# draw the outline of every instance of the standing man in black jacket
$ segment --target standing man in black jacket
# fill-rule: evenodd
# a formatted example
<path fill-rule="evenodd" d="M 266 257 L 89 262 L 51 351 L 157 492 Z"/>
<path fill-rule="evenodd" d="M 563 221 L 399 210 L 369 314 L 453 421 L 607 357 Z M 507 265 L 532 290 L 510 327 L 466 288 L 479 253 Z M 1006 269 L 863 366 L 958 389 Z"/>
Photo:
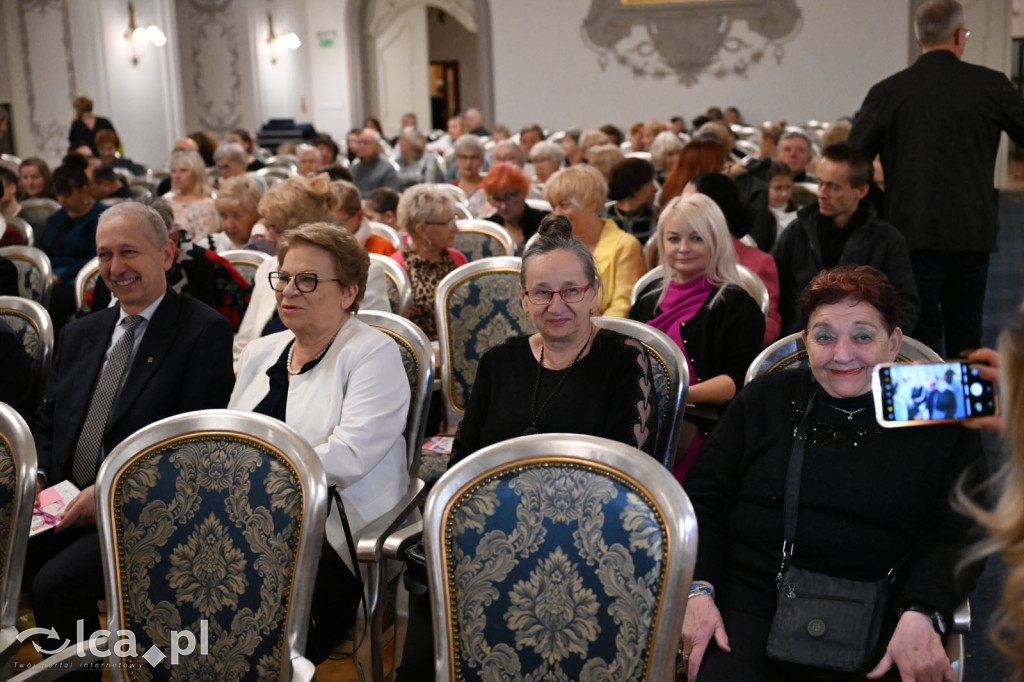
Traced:
<path fill-rule="evenodd" d="M 962 5 L 954 0 L 931 0 L 920 7 L 915 16 L 915 36 L 924 53 L 913 65 L 873 86 L 855 119 L 849 142 L 860 147 L 870 159 L 880 153 L 885 178 L 887 218 L 906 238 L 921 300 L 921 314 L 913 336 L 941 353 L 944 340 L 946 357 L 980 346 L 983 306 L 990 253 L 997 249 L 997 195 L 991 183 L 1002 130 L 1024 145 L 1024 100 L 1003 73 L 961 61 L 968 36 Z"/>

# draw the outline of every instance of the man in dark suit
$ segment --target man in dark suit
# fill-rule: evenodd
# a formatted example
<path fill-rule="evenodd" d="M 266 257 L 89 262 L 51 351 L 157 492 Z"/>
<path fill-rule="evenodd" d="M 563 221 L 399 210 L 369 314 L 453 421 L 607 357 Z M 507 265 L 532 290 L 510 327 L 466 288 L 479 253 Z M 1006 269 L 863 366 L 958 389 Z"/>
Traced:
<path fill-rule="evenodd" d="M 997 249 L 997 195 L 992 182 L 1001 130 L 1024 145 L 1024 100 L 1003 73 L 961 61 L 968 36 L 962 6 L 954 0 L 931 0 L 920 7 L 915 16 L 915 36 L 924 53 L 911 67 L 871 87 L 855 120 L 848 142 L 861 148 L 870 159 L 879 153 L 884 171 L 887 219 L 905 236 L 921 301 L 921 313 L 913 336 L 941 353 L 945 339 L 945 356 L 954 357 L 966 349 L 979 347 L 989 254 Z"/>
<path fill-rule="evenodd" d="M 97 626 L 96 603 L 104 594 L 100 548 L 95 523 L 94 480 L 103 457 L 134 431 L 163 418 L 192 410 L 226 407 L 233 386 L 231 325 L 217 312 L 187 296 L 177 294 L 167 286 L 165 273 L 174 261 L 174 248 L 159 214 L 140 203 L 128 202 L 112 207 L 99 221 L 96 236 L 101 278 L 118 298 L 120 304 L 79 320 L 65 328 L 52 365 L 44 401 L 36 415 L 33 432 L 39 461 L 40 487 L 71 479 L 83 492 L 71 502 L 56 530 L 36 536 L 29 544 L 26 573 L 31 581 L 32 601 L 38 626 L 55 628 L 60 640 L 76 641 L 76 621 L 83 619 L 86 638 Z M 43 642 L 43 649 L 58 648 L 59 642 Z"/>

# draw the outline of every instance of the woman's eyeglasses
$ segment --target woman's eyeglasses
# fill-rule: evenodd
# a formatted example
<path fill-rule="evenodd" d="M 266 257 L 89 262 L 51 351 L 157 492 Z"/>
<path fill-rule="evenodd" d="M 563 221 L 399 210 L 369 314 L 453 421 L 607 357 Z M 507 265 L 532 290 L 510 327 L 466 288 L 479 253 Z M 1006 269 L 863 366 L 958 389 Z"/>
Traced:
<path fill-rule="evenodd" d="M 279 292 L 283 292 L 287 286 L 293 279 L 296 287 L 301 293 L 310 293 L 315 291 L 320 281 L 330 281 L 341 282 L 341 280 L 336 278 L 326 279 L 328 278 L 320 279 L 317 273 L 309 272 L 304 272 L 298 273 L 293 276 L 283 272 L 274 272 L 268 274 L 268 280 L 272 289 Z"/>
<path fill-rule="evenodd" d="M 531 302 L 537 305 L 545 305 L 550 304 L 555 294 L 558 294 L 564 303 L 576 303 L 581 301 L 591 286 L 581 286 L 566 287 L 560 290 L 536 289 L 529 290 L 524 292 Z"/>

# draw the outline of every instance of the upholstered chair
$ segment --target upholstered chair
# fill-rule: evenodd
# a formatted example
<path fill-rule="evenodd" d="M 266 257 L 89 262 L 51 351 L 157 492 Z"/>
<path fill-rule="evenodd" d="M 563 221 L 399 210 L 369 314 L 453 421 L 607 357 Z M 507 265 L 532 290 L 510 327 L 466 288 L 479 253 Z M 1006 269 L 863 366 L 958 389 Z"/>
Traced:
<path fill-rule="evenodd" d="M 568 434 L 543 434 L 517 438 L 486 447 L 453 467 L 435 486 L 426 500 L 424 527 L 433 610 L 437 680 L 674 680 L 676 652 L 698 543 L 695 517 L 689 499 L 668 470 L 637 449 L 606 439 Z"/>

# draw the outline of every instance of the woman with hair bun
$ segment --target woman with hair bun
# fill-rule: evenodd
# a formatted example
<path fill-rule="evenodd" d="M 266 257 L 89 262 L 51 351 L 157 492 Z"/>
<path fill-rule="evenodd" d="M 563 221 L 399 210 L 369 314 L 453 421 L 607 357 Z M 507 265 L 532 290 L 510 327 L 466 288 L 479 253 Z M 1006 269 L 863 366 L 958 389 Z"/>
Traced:
<path fill-rule="evenodd" d="M 594 326 L 590 314 L 601 288 L 592 254 L 573 234 L 568 218 L 554 213 L 540 222 L 539 237 L 524 254 L 520 276 L 520 301 L 538 330 L 536 334 L 511 338 L 483 355 L 463 418 L 453 444 L 451 465 L 487 445 L 514 437 L 536 433 L 567 432 L 599 436 L 623 442 L 651 454 L 655 444 L 650 365 L 644 346 L 634 339 Z"/>

